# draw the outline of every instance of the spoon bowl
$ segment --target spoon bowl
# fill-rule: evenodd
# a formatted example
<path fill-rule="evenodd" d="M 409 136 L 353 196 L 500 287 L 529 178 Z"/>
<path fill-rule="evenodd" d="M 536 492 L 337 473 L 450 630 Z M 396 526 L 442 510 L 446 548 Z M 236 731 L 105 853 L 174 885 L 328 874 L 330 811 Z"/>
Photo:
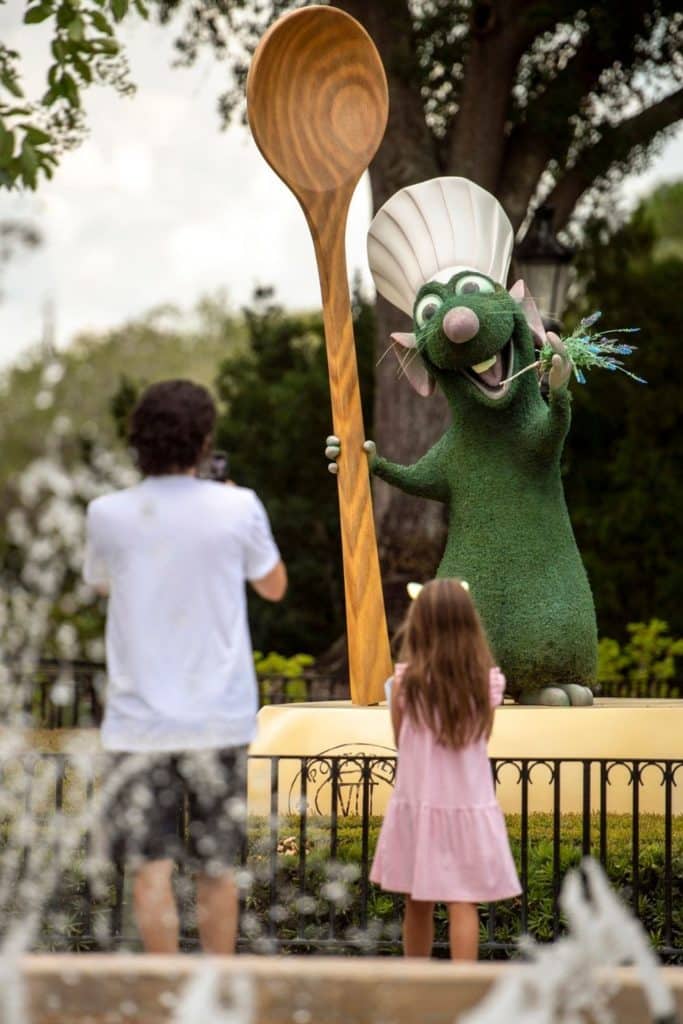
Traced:
<path fill-rule="evenodd" d="M 372 40 L 356 20 L 335 8 L 315 6 L 302 9 L 277 21 L 263 37 L 252 62 L 247 81 L 247 98 L 250 125 L 257 145 L 273 169 L 298 196 L 306 192 L 325 192 L 347 186 L 352 190 L 373 157 L 384 134 L 388 113 L 388 93 L 383 66 Z"/>

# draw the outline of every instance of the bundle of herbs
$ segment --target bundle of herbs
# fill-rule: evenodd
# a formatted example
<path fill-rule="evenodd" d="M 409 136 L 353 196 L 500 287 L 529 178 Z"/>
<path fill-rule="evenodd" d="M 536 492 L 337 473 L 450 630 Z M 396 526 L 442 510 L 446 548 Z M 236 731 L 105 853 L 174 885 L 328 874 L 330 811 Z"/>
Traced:
<path fill-rule="evenodd" d="M 592 330 L 602 315 L 599 310 L 587 317 L 583 318 L 571 334 L 560 339 L 577 381 L 582 384 L 586 382 L 585 371 L 597 368 L 622 372 L 637 382 L 646 383 L 644 379 L 634 374 L 624 366 L 621 356 L 629 356 L 635 351 L 635 347 L 618 339 L 621 335 L 638 332 L 639 328 L 619 328 L 601 332 Z M 510 381 L 530 370 L 537 369 L 540 375 L 548 373 L 552 366 L 552 359 L 557 351 L 547 340 L 542 346 L 537 360 L 508 378 L 503 383 Z"/>

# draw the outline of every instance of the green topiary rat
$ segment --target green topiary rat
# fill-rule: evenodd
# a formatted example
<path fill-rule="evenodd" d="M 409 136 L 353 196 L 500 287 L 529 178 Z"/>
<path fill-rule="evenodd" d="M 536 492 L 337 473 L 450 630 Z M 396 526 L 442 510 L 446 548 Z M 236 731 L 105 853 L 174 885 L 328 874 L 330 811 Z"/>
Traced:
<path fill-rule="evenodd" d="M 372 473 L 407 493 L 443 502 L 448 508 L 448 538 L 437 575 L 467 579 L 496 657 L 507 678 L 508 692 L 524 703 L 563 705 L 592 704 L 597 661 L 597 628 L 592 593 L 575 540 L 563 493 L 560 460 L 571 417 L 571 397 L 567 386 L 572 367 L 559 337 L 546 334 L 534 302 L 521 281 L 509 293 L 499 281 L 506 277 L 513 232 L 502 232 L 507 220 L 493 197 L 464 179 L 444 179 L 457 185 L 456 199 L 440 184 L 456 241 L 434 243 L 436 232 L 429 217 L 433 196 L 418 193 L 432 181 L 402 191 L 386 203 L 371 226 L 370 264 L 379 290 L 403 309 L 412 290 L 413 333 L 392 335 L 405 375 L 425 397 L 438 385 L 448 401 L 453 423 L 439 441 L 414 465 L 404 467 L 376 454 L 373 442 L 366 442 Z M 536 361 L 534 342 L 552 347 L 548 403 L 541 394 L 538 374 L 532 371 L 512 380 L 506 379 Z M 464 191 L 471 211 L 468 252 L 458 218 Z M 486 218 L 500 244 L 489 259 L 481 242 Z M 414 207 L 426 223 L 433 252 L 421 236 Z M 330 436 L 326 453 L 333 460 L 339 454 L 339 439 Z M 408 236 L 416 269 L 401 248 Z M 395 199 L 412 191 L 409 204 L 397 205 Z M 509 252 L 500 253 L 502 233 Z M 386 259 L 389 252 L 399 271 Z M 399 257 L 391 249 L 394 238 Z"/>

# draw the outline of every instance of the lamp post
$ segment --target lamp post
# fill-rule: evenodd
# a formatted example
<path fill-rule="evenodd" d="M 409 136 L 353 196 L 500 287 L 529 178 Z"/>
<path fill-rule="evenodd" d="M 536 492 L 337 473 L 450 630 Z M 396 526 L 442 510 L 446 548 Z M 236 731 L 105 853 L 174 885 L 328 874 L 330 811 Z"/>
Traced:
<path fill-rule="evenodd" d="M 514 258 L 517 275 L 524 280 L 539 309 L 546 329 L 561 331 L 561 319 L 566 300 L 570 266 L 575 250 L 561 243 L 553 231 L 554 209 L 550 206 L 542 205 L 535 211 L 530 225 L 522 241 L 515 249 Z"/>

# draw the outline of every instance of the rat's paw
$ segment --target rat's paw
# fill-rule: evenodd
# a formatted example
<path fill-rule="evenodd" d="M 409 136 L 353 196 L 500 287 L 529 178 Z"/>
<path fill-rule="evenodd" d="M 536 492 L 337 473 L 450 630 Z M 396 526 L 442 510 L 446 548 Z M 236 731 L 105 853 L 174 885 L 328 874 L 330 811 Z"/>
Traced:
<path fill-rule="evenodd" d="M 552 363 L 548 379 L 551 390 L 557 390 L 566 386 L 571 375 L 571 363 L 567 354 L 566 348 L 558 336 L 552 332 L 548 332 L 547 337 L 549 343 L 553 350 Z"/>
<path fill-rule="evenodd" d="M 557 683 L 534 691 L 526 691 L 519 696 L 518 700 L 519 704 L 549 706 L 591 706 L 594 700 L 592 692 L 589 687 L 577 684 L 561 684 Z"/>
<path fill-rule="evenodd" d="M 375 442 L 371 440 L 366 440 L 362 447 L 367 456 L 369 469 L 371 473 L 374 472 L 378 457 L 377 456 L 377 450 Z"/>
<path fill-rule="evenodd" d="M 329 435 L 326 439 L 325 455 L 329 461 L 328 467 L 328 471 L 333 474 L 337 474 L 339 470 L 337 461 L 341 452 L 341 440 L 335 435 Z M 368 457 L 368 460 L 371 467 L 376 455 L 376 446 L 374 441 L 370 440 L 366 440 L 361 447 Z"/>
<path fill-rule="evenodd" d="M 326 439 L 325 455 L 329 461 L 327 469 L 331 473 L 336 475 L 339 469 L 337 461 L 341 451 L 341 443 L 339 438 L 334 435 L 329 435 Z"/>

